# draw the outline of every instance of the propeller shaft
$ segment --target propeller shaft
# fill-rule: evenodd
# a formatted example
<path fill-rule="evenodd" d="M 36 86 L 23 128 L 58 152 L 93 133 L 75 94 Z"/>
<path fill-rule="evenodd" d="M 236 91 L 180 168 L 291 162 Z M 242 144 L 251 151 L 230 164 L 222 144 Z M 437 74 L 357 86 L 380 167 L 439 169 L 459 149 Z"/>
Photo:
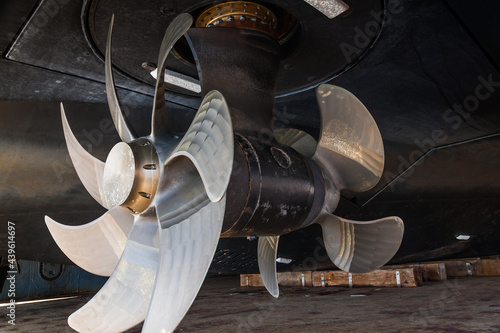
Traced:
<path fill-rule="evenodd" d="M 325 196 L 325 182 L 320 169 L 317 164 L 303 156 L 290 147 L 282 145 L 273 139 L 267 141 L 250 136 L 237 135 L 235 137 L 235 147 L 233 171 L 227 190 L 227 203 L 222 235 L 226 237 L 280 235 L 307 226 L 321 212 Z"/>
<path fill-rule="evenodd" d="M 258 133 L 263 130 L 272 130 L 273 111 L 277 77 L 280 60 L 278 42 L 268 34 L 255 30 L 232 28 L 225 27 L 221 28 L 215 27 L 211 28 L 192 28 L 187 32 L 186 36 L 195 57 L 201 82 L 202 96 L 215 89 L 221 92 L 226 99 L 230 111 L 234 132 L 241 133 Z"/>

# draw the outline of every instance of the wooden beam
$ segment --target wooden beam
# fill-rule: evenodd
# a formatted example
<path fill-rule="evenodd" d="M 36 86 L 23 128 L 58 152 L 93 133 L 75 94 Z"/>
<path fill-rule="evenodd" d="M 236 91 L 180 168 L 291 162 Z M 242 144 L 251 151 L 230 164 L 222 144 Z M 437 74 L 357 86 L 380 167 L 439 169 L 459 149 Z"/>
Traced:
<path fill-rule="evenodd" d="M 282 272 L 278 273 L 278 282 L 279 286 L 288 287 L 312 287 L 312 271 L 297 271 L 295 272 Z M 240 274 L 240 286 L 259 287 L 264 287 L 264 284 L 259 274 Z"/>
<path fill-rule="evenodd" d="M 278 285 L 285 287 L 302 287 L 351 286 L 360 286 L 393 287 L 397 286 L 408 287 L 414 287 L 422 285 L 422 270 L 418 268 L 412 267 L 410 268 L 377 270 L 370 273 L 362 274 L 351 274 L 341 271 L 319 271 L 313 272 L 309 271 L 297 272 L 286 272 L 278 273 Z M 240 277 L 240 285 L 251 287 L 265 287 L 259 274 L 242 274 Z"/>
<path fill-rule="evenodd" d="M 313 272 L 309 271 L 297 272 L 286 272 L 278 273 L 278 285 L 285 287 L 313 287 L 312 278 L 312 273 Z"/>
<path fill-rule="evenodd" d="M 360 286 L 391 287 L 395 286 L 410 287 L 414 287 L 422 285 L 423 281 L 442 281 L 450 277 L 483 276 L 500 276 L 500 258 L 487 259 L 471 258 L 467 259 L 452 260 L 439 262 L 419 263 L 388 266 L 370 273 L 364 274 L 351 274 L 341 271 L 319 271 L 313 272 L 309 271 L 287 272 L 278 273 L 278 282 L 280 286 L 287 287 L 302 287 L 351 286 Z M 260 274 L 244 274 L 240 275 L 240 286 L 264 287 Z M 399 284 L 398 281 L 397 274 L 399 274 Z"/>
<path fill-rule="evenodd" d="M 393 287 L 397 286 L 406 287 L 416 287 L 422 285 L 422 272 L 417 268 L 402 268 L 404 269 L 378 270 L 364 274 L 352 274 L 341 271 L 318 271 L 312 273 L 313 286 L 317 287 L 336 286 L 351 286 L 360 287 L 364 286 L 387 287 Z"/>
<path fill-rule="evenodd" d="M 498 259 L 485 259 L 477 263 L 477 265 L 473 265 L 473 275 L 480 276 L 500 276 L 500 260 Z"/>
<path fill-rule="evenodd" d="M 423 281 L 442 281 L 447 279 L 446 267 L 444 263 L 413 263 L 411 264 L 394 265 L 388 266 L 384 266 L 383 269 L 393 269 L 391 270 L 397 269 L 410 268 L 414 267 L 422 271 Z"/>
<path fill-rule="evenodd" d="M 264 284 L 261 278 L 260 274 L 241 274 L 240 277 L 240 286 L 253 287 L 264 287 Z"/>
<path fill-rule="evenodd" d="M 477 258 L 473 260 L 451 260 L 443 262 L 445 265 L 448 278 L 449 277 L 466 277 L 472 275 L 472 267 L 471 263 L 477 262 Z"/>
<path fill-rule="evenodd" d="M 475 258 L 471 259 L 457 260 L 452 260 L 443 262 L 446 267 L 446 272 L 448 277 L 455 277 L 478 276 L 500 276 L 500 259 L 480 259 Z"/>

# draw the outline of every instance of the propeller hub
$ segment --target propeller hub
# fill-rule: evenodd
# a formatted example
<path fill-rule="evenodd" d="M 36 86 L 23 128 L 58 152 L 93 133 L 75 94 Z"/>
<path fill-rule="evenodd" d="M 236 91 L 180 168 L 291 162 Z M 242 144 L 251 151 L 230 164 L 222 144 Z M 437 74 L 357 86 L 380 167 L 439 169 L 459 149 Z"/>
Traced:
<path fill-rule="evenodd" d="M 109 205 L 113 207 L 120 205 L 126 208 L 132 213 L 137 214 L 144 212 L 149 207 L 150 207 L 157 190 L 159 175 L 159 160 L 156 150 L 151 142 L 143 138 L 128 143 L 120 142 L 114 146 L 108 155 L 104 169 L 103 180 L 103 188 L 106 199 Z"/>
<path fill-rule="evenodd" d="M 103 186 L 105 197 L 109 205 L 113 207 L 123 204 L 128 197 L 134 184 L 135 172 L 135 161 L 133 152 L 130 146 L 126 143 L 120 142 L 113 147 L 106 160 L 103 177 Z"/>

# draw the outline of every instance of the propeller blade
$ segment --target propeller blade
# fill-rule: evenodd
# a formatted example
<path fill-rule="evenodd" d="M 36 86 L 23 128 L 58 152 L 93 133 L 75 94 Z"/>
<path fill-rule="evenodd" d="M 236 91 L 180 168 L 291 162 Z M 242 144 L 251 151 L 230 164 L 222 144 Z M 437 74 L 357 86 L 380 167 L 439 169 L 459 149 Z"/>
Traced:
<path fill-rule="evenodd" d="M 171 222 L 163 220 L 159 215 L 159 221 L 161 226 L 160 243 L 160 262 L 157 274 L 153 296 L 143 329 L 144 332 L 173 332 L 187 312 L 194 300 L 203 282 L 213 258 L 219 239 L 225 211 L 225 196 L 218 202 L 210 202 L 205 194 L 204 206 L 181 222 L 166 228 L 163 226 L 169 226 Z"/>
<path fill-rule="evenodd" d="M 374 270 L 384 265 L 395 255 L 399 248 L 403 237 L 404 229 L 403 221 L 398 217 L 388 217 L 371 221 L 354 221 L 341 218 L 323 211 L 316 220 L 322 227 L 325 246 L 329 257 L 334 264 L 342 270 L 353 273 L 366 273 Z"/>
<path fill-rule="evenodd" d="M 215 90 L 208 93 L 205 97 L 189 129 L 176 149 L 175 153 L 171 156 L 167 162 L 180 156 L 186 156 L 193 162 L 202 178 L 207 193 L 211 201 L 219 201 L 225 193 L 231 174 L 233 161 L 234 141 L 230 113 L 227 105 L 221 93 Z"/>
<path fill-rule="evenodd" d="M 233 153 L 233 134 L 228 110 L 222 95 L 213 90 L 205 98 L 190 128 L 172 156 L 165 163 L 155 199 L 160 230 L 160 261 L 153 296 L 143 330 L 147 332 L 172 332 L 187 312 L 199 291 L 212 260 L 220 236 L 225 210 L 225 193 L 232 169 Z"/>
<path fill-rule="evenodd" d="M 97 159 L 87 152 L 80 144 L 72 132 L 66 117 L 63 105 L 61 102 L 61 115 L 64 134 L 69 154 L 75 169 L 82 183 L 88 192 L 99 204 L 108 209 L 110 208 L 105 197 L 102 183 L 105 163 Z"/>
<path fill-rule="evenodd" d="M 96 295 L 81 308 L 75 312 L 69 317 L 68 322 L 71 327 L 79 332 L 122 332 L 138 324 L 145 319 L 149 303 L 152 295 L 159 257 L 158 250 L 158 224 L 154 208 L 152 210 L 139 216 L 135 216 L 134 223 L 122 255 L 115 270 L 106 283 Z M 100 258 L 96 256 L 95 260 L 99 262 Z"/>
<path fill-rule="evenodd" d="M 367 191 L 378 183 L 382 174 L 384 163 L 384 151 L 382 139 L 378 128 L 373 118 L 366 108 L 355 96 L 345 89 L 335 86 L 326 84 L 322 84 L 315 90 L 322 119 L 320 140 L 313 159 L 319 162 L 327 173 L 341 189 L 345 189 L 357 192 Z"/>
<path fill-rule="evenodd" d="M 258 244 L 258 264 L 261 277 L 264 284 L 266 288 L 273 297 L 277 298 L 279 295 L 279 290 L 277 277 L 276 262 L 277 249 L 278 249 L 279 236 L 267 236 L 263 237 L 259 237 Z"/>
<path fill-rule="evenodd" d="M 126 142 L 130 142 L 138 137 L 121 107 L 118 99 L 113 76 L 111 54 L 112 32 L 114 21 L 114 15 L 113 13 L 111 20 L 107 38 L 106 52 L 105 57 L 105 78 L 107 98 L 110 111 L 116 129 L 122 141 Z"/>
<path fill-rule="evenodd" d="M 61 224 L 45 215 L 45 222 L 53 238 L 59 247 L 70 260 L 80 267 L 93 274 L 104 276 L 110 276 L 115 268 L 124 249 L 129 234 L 133 224 L 133 216 L 121 207 L 115 207 L 97 219 L 84 225 L 76 226 L 70 226 Z"/>
<path fill-rule="evenodd" d="M 306 157 L 311 158 L 314 154 L 318 145 L 318 143 L 312 136 L 305 132 L 301 130 L 290 128 L 284 129 L 274 129 L 274 136 L 277 141 L 282 144 L 288 146 L 292 148 L 299 153 Z"/>
<path fill-rule="evenodd" d="M 171 49 L 174 45 L 192 25 L 193 19 L 190 14 L 184 13 L 179 15 L 171 22 L 166 31 L 160 48 L 157 68 L 160 70 L 157 77 L 152 120 L 152 137 L 157 137 L 164 133 L 168 132 L 168 119 L 166 107 L 164 82 L 166 61 Z"/>

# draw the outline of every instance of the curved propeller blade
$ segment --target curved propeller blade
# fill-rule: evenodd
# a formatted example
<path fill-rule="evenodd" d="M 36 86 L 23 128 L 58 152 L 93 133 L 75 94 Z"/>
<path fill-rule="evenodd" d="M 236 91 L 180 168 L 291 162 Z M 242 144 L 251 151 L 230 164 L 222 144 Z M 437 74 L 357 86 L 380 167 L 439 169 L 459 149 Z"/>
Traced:
<path fill-rule="evenodd" d="M 264 284 L 266 288 L 273 297 L 277 298 L 279 295 L 279 290 L 277 277 L 276 262 L 277 249 L 278 249 L 279 236 L 267 236 L 263 237 L 259 237 L 258 244 L 258 264 L 261 277 Z"/>
<path fill-rule="evenodd" d="M 147 213 L 135 217 L 134 223 L 121 258 L 115 270 L 106 283 L 96 295 L 81 308 L 71 315 L 68 320 L 69 325 L 79 332 L 121 332 L 138 324 L 145 319 L 149 302 L 153 291 L 155 277 L 158 266 L 158 223 L 153 209 Z M 95 258 L 98 262 L 101 258 Z"/>
<path fill-rule="evenodd" d="M 110 276 L 115 268 L 124 249 L 129 234 L 133 224 L 133 216 L 121 207 L 115 207 L 97 219 L 84 225 L 76 226 L 70 226 L 61 224 L 45 215 L 45 222 L 53 238 L 59 247 L 70 260 L 80 267 L 93 274 L 104 276 Z"/>
<path fill-rule="evenodd" d="M 160 261 L 153 296 L 143 330 L 147 332 L 172 332 L 187 312 L 199 291 L 212 260 L 219 239 L 225 212 L 225 194 L 231 173 L 234 152 L 232 127 L 228 109 L 223 97 L 218 91 L 211 91 L 205 98 L 190 128 L 171 157 L 167 159 L 155 198 L 160 232 Z"/>
<path fill-rule="evenodd" d="M 105 163 L 97 159 L 87 152 L 80 144 L 72 132 L 66 117 L 63 105 L 61 102 L 61 115 L 64 134 L 69 154 L 75 169 L 82 183 L 90 195 L 100 204 L 104 207 L 109 209 L 110 208 L 106 200 L 104 193 L 102 179 L 103 179 L 104 167 Z"/>
<path fill-rule="evenodd" d="M 290 147 L 304 156 L 310 158 L 313 156 L 316 150 L 318 143 L 312 136 L 305 132 L 301 130 L 290 128 L 284 129 L 274 129 L 274 136 L 277 141 L 282 144 Z"/>
<path fill-rule="evenodd" d="M 324 243 L 329 257 L 336 266 L 342 270 L 353 273 L 366 273 L 374 270 L 384 265 L 395 255 L 399 248 L 403 237 L 404 229 L 403 221 L 398 217 L 389 217 L 371 221 L 355 221 L 344 219 L 323 211 L 315 221 L 322 226 Z"/>
<path fill-rule="evenodd" d="M 221 93 L 215 90 L 208 93 L 205 97 L 190 127 L 177 148 L 167 162 L 180 156 L 186 156 L 193 162 L 202 178 L 207 193 L 211 201 L 219 201 L 225 193 L 231 174 L 233 160 L 234 144 L 234 140 L 230 115 L 228 107 Z"/>
<path fill-rule="evenodd" d="M 168 119 L 166 107 L 164 82 L 166 61 L 170 51 L 174 45 L 192 25 L 193 19 L 189 14 L 184 13 L 177 16 L 170 24 L 165 33 L 160 49 L 157 67 L 159 70 L 157 77 L 152 120 L 152 128 L 151 137 L 157 137 L 169 131 Z"/>
<path fill-rule="evenodd" d="M 384 163 L 384 151 L 382 139 L 378 128 L 373 118 L 366 108 L 355 96 L 345 89 L 335 86 L 326 84 L 322 84 L 315 90 L 322 119 L 320 140 L 313 159 L 319 162 L 328 174 L 340 188 L 358 192 L 366 191 L 376 185 L 382 174 Z"/>
<path fill-rule="evenodd" d="M 122 141 L 129 142 L 138 137 L 121 107 L 118 99 L 113 76 L 111 54 L 112 32 L 114 21 L 114 15 L 113 13 L 111 20 L 107 38 L 106 52 L 105 57 L 105 78 L 107 98 L 110 111 L 116 129 Z"/>
<path fill-rule="evenodd" d="M 162 230 L 160 236 L 160 263 L 156 279 L 153 296 L 143 329 L 144 332 L 173 332 L 187 312 L 194 300 L 203 282 L 213 258 L 220 236 L 225 210 L 225 196 L 218 202 L 210 202 L 205 194 L 204 206 L 196 212 L 181 222 L 164 229 L 163 226 L 170 225 L 169 221 L 159 219 Z"/>

